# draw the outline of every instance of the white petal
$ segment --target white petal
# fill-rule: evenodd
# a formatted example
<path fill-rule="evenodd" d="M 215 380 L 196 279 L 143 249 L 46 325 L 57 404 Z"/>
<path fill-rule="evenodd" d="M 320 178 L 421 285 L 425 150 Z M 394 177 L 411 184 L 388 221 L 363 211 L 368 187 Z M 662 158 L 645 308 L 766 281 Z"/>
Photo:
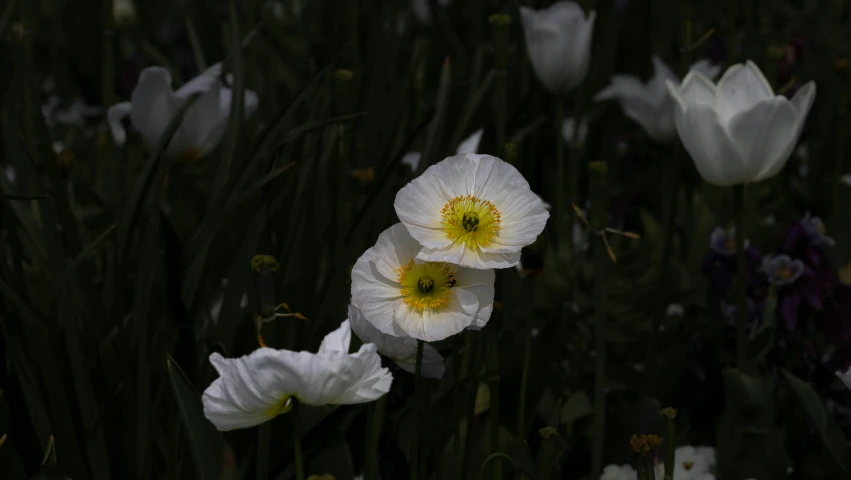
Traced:
<path fill-rule="evenodd" d="M 168 157 L 177 158 L 185 155 L 196 158 L 204 155 L 215 149 L 215 144 L 209 146 L 208 141 L 222 122 L 222 113 L 219 107 L 219 86 L 216 84 L 200 95 L 185 113 L 180 125 L 168 147 Z"/>
<path fill-rule="evenodd" d="M 573 136 L 576 129 L 575 124 L 576 123 L 574 118 L 569 117 L 564 119 L 561 131 L 562 137 L 568 145 L 572 144 L 574 139 Z M 583 145 L 587 137 L 588 127 L 587 121 L 583 119 L 578 128 L 578 144 Z"/>
<path fill-rule="evenodd" d="M 455 154 L 476 153 L 478 149 L 484 130 L 484 129 L 479 129 L 463 141 L 459 146 Z"/>
<path fill-rule="evenodd" d="M 418 166 L 421 159 L 422 154 L 419 152 L 408 152 L 402 157 L 401 164 L 409 166 L 412 171 L 416 171 Z"/>
<path fill-rule="evenodd" d="M 816 96 L 816 86 L 814 82 L 811 81 L 800 87 L 791 100 L 792 105 L 794 108 L 798 119 L 799 129 L 802 129 L 804 123 Z"/>
<path fill-rule="evenodd" d="M 433 249 L 424 247 L 416 258 L 426 261 L 439 261 L 458 264 L 467 267 L 477 269 L 508 268 L 515 266 L 520 260 L 520 250 L 513 252 L 491 252 L 477 251 L 467 248 L 462 245 L 457 245 L 450 249 Z"/>
<path fill-rule="evenodd" d="M 365 343 L 375 344 L 379 353 L 393 360 L 403 369 L 411 373 L 415 372 L 417 348 L 417 340 L 409 336 L 401 337 L 384 334 L 370 324 L 356 307 L 349 305 L 349 318 L 353 332 Z M 445 370 L 443 357 L 431 345 L 425 344 L 423 349 L 422 376 L 429 378 L 442 378 Z"/>
<path fill-rule="evenodd" d="M 381 361 L 374 344 L 364 344 L 355 354 L 335 357 L 335 370 L 351 372 L 352 376 L 346 389 L 332 401 L 324 402 L 328 404 L 354 404 L 370 402 L 379 398 L 389 391 L 392 383 L 392 376 L 387 368 L 382 368 Z"/>
<path fill-rule="evenodd" d="M 775 97 L 770 85 L 756 65 L 749 61 L 745 65 L 739 64 L 731 66 L 724 74 L 717 85 L 716 108 L 725 124 L 737 113 L 749 109 L 760 101 Z"/>
<path fill-rule="evenodd" d="M 534 242 L 543 230 L 549 217 L 549 213 L 544 206 L 539 196 L 535 194 L 529 189 L 517 186 L 507 186 L 493 197 L 493 202 L 501 214 L 500 232 L 495 238 L 492 246 L 481 249 L 485 252 L 498 252 L 502 253 L 519 251 L 525 246 Z"/>
<path fill-rule="evenodd" d="M 721 125 L 720 120 L 712 107 L 704 104 L 689 105 L 685 112 L 676 116 L 677 129 L 684 147 L 688 151 L 701 175 L 708 182 L 718 186 L 729 186 L 747 181 L 746 177 L 747 171 L 746 166 L 725 129 Z"/>
<path fill-rule="evenodd" d="M 748 171 L 747 180 L 761 180 L 763 173 L 773 170 L 777 163 L 784 164 L 789 157 L 796 142 L 797 125 L 796 112 L 788 100 L 784 97 L 775 97 L 770 99 L 761 101 L 749 109 L 739 113 L 730 120 L 728 130 L 741 156 L 746 162 Z"/>
<path fill-rule="evenodd" d="M 109 108 L 107 112 L 107 119 L 115 144 L 122 147 L 126 141 L 126 132 L 121 122 L 123 118 L 129 115 L 131 110 L 131 102 L 121 102 Z"/>
<path fill-rule="evenodd" d="M 479 309 L 469 328 L 474 329 L 480 329 L 486 325 L 489 320 L 493 310 L 494 295 L 495 273 L 493 269 L 482 269 L 460 268 L 455 274 L 457 285 L 468 291 L 474 293 L 477 297 Z"/>
<path fill-rule="evenodd" d="M 837 371 L 836 374 L 845 385 L 847 388 L 851 389 L 851 368 L 850 368 L 845 372 Z"/>
<path fill-rule="evenodd" d="M 443 176 L 436 173 L 443 170 L 442 161 L 436 165 L 430 166 L 421 176 L 416 178 L 397 192 L 394 202 L 394 208 L 399 218 L 413 237 L 424 246 L 438 248 L 449 246 L 450 242 L 445 236 L 441 222 L 441 209 L 456 195 L 451 187 L 444 184 Z"/>
<path fill-rule="evenodd" d="M 690 71 L 686 76 L 678 90 L 679 96 L 687 106 L 698 105 L 704 105 L 715 106 L 716 89 L 713 83 L 699 72 L 694 71 Z"/>
<path fill-rule="evenodd" d="M 352 285 L 351 289 L 352 303 L 361 310 L 368 321 L 381 331 L 388 334 L 394 334 L 394 302 L 402 298 L 401 285 L 397 283 L 395 278 L 389 279 L 381 274 L 365 253 L 355 264 L 352 271 Z"/>
<path fill-rule="evenodd" d="M 143 70 L 131 97 L 131 106 L 130 115 L 132 123 L 149 145 L 156 145 L 168 124 L 180 106 L 182 102 L 171 90 L 171 78 L 169 72 L 161 67 L 150 67 Z"/>
<path fill-rule="evenodd" d="M 479 308 L 478 299 L 476 294 L 457 286 L 452 289 L 454 294 L 450 298 L 449 303 L 438 312 L 433 312 L 427 309 L 421 313 L 409 308 L 404 302 L 397 302 L 398 309 L 396 313 L 397 324 L 408 336 L 425 341 L 437 341 L 442 340 L 460 332 L 471 324 Z"/>
<path fill-rule="evenodd" d="M 709 60 L 703 59 L 696 62 L 690 67 L 690 71 L 694 70 L 704 75 L 708 79 L 713 80 L 720 72 L 720 66 L 711 64 Z"/>
<path fill-rule="evenodd" d="M 401 266 L 406 264 L 418 254 L 421 249 L 420 245 L 410 234 L 404 224 L 398 222 L 381 233 L 374 246 L 367 250 L 365 254 L 376 266 L 381 275 L 395 281 L 398 275 L 398 270 Z"/>
<path fill-rule="evenodd" d="M 212 87 L 220 84 L 219 78 L 222 71 L 222 63 L 216 63 L 200 74 L 187 82 L 174 93 L 178 96 L 185 99 L 196 93 L 203 93 L 207 91 Z"/>
<path fill-rule="evenodd" d="M 223 431 L 254 426 L 272 418 L 280 412 L 284 399 L 300 390 L 300 380 L 313 355 L 306 352 L 292 352 L 261 348 L 246 356 L 233 359 L 226 359 L 216 352 L 210 356 L 210 361 L 220 376 L 205 391 L 202 397 L 205 415 L 218 429 Z"/>
<path fill-rule="evenodd" d="M 348 320 L 346 320 L 341 323 L 340 327 L 326 335 L 321 343 L 318 353 L 323 354 L 328 354 L 337 353 L 348 354 L 351 338 L 352 329 Z"/>

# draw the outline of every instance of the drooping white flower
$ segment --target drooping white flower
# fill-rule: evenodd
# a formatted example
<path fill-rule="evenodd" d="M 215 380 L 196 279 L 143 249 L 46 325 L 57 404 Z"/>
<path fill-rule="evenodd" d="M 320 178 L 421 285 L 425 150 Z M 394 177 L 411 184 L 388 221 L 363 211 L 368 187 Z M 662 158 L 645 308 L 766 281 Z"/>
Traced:
<path fill-rule="evenodd" d="M 571 91 L 583 81 L 587 73 L 590 59 L 591 41 L 596 14 L 593 10 L 586 16 L 582 9 L 577 3 L 570 1 L 560 1 L 547 8 L 537 11 L 527 7 L 521 7 L 520 12 L 524 33 L 527 53 L 538 78 L 551 93 L 562 95 Z"/>
<path fill-rule="evenodd" d="M 366 320 L 361 311 L 353 305 L 349 305 L 348 312 L 352 330 L 363 342 L 375 344 L 379 353 L 395 361 L 398 366 L 409 373 L 415 373 L 418 342 L 415 338 L 406 336 L 402 337 L 383 333 Z M 445 371 L 444 359 L 432 345 L 424 344 L 423 349 L 423 358 L 421 368 L 422 376 L 428 378 L 442 378 Z"/>
<path fill-rule="evenodd" d="M 210 354 L 210 361 L 220 376 L 205 391 L 202 397 L 204 414 L 219 430 L 224 431 L 255 426 L 290 410 L 293 398 L 307 405 L 355 404 L 373 401 L 387 393 L 392 383 L 392 376 L 387 368 L 381 368 L 381 361 L 374 344 L 364 344 L 357 353 L 348 354 L 351 336 L 350 324 L 346 319 L 338 329 L 328 334 L 323 340 L 318 353 L 261 348 L 243 357 L 228 359 L 217 353 Z"/>
<path fill-rule="evenodd" d="M 549 215 L 540 198 L 530 190 L 529 185 L 520 173 L 511 165 L 493 156 L 474 154 L 465 154 L 448 158 L 432 166 L 398 192 L 394 204 L 397 215 L 410 233 L 423 247 L 416 257 L 421 260 L 452 263 L 471 268 L 507 268 L 518 264 L 522 247 L 534 242 L 545 226 Z"/>
<path fill-rule="evenodd" d="M 360 310 L 367 321 L 384 334 L 399 336 L 407 336 L 426 341 L 442 340 L 467 328 L 482 328 L 487 322 L 492 314 L 495 276 L 493 270 L 477 270 L 439 261 L 424 261 L 418 258 L 422 246 L 410 235 L 404 224 L 398 223 L 380 234 L 376 243 L 359 258 L 352 270 L 352 304 Z"/>
<path fill-rule="evenodd" d="M 163 67 L 150 67 L 143 70 L 129 102 L 122 102 L 111 107 L 106 114 L 115 143 L 122 147 L 126 140 L 126 133 L 121 123 L 124 117 L 129 116 L 132 124 L 150 146 L 156 145 L 172 118 L 191 95 L 199 92 L 200 96 L 186 112 L 166 151 L 166 157 L 183 161 L 194 161 L 213 151 L 221 140 L 227 128 L 233 90 L 224 86 L 219 78 L 222 66 L 218 63 L 191 80 L 176 91 L 172 90 L 170 73 Z M 256 108 L 258 100 L 254 92 L 247 89 L 244 93 L 244 118 L 250 116 Z"/>
<path fill-rule="evenodd" d="M 135 22 L 137 15 L 136 7 L 132 0 L 113 0 L 112 7 L 113 21 L 116 26 L 121 27 L 129 25 Z"/>
<path fill-rule="evenodd" d="M 750 62 L 734 65 L 725 72 L 717 86 L 699 72 L 691 71 L 680 86 L 667 82 L 668 89 L 675 100 L 676 107 L 675 124 L 680 138 L 706 182 L 721 186 L 727 186 L 764 180 L 775 175 L 782 169 L 795 147 L 816 94 L 816 85 L 812 81 L 802 86 L 791 100 L 781 95 L 774 95 L 770 85 L 756 65 Z"/>
<path fill-rule="evenodd" d="M 850 389 L 851 389 L 851 367 L 849 367 L 844 373 L 840 371 L 836 371 L 836 374 L 839 379 Z"/>
<path fill-rule="evenodd" d="M 429 0 L 411 0 L 412 9 L 414 14 L 421 23 L 426 24 L 430 23 L 432 16 Z M 452 0 L 437 0 L 437 5 L 441 8 L 448 6 Z"/>
<path fill-rule="evenodd" d="M 583 119 L 580 122 L 578 128 L 576 126 L 575 118 L 569 117 L 564 119 L 561 131 L 563 140 L 569 145 L 573 144 L 574 138 L 574 132 L 576 132 L 578 139 L 578 145 L 580 146 L 584 145 L 587 137 L 588 129 L 588 125 L 587 120 Z"/>
<path fill-rule="evenodd" d="M 624 114 L 642 127 L 651 139 L 660 144 L 666 144 L 672 141 L 676 135 L 676 131 L 674 123 L 675 108 L 674 101 L 667 89 L 665 82 L 669 81 L 678 86 L 680 80 L 668 66 L 659 57 L 655 56 L 652 59 L 654 74 L 645 84 L 637 77 L 629 75 L 613 75 L 609 86 L 602 90 L 595 96 L 595 100 L 599 101 L 611 99 L 617 99 L 622 107 Z M 714 79 L 720 71 L 720 67 L 711 65 L 707 60 L 701 60 L 692 65 L 690 70 L 701 73 L 709 79 Z"/>
<path fill-rule="evenodd" d="M 629 465 L 609 465 L 604 468 L 600 480 L 637 480 L 637 472 Z"/>

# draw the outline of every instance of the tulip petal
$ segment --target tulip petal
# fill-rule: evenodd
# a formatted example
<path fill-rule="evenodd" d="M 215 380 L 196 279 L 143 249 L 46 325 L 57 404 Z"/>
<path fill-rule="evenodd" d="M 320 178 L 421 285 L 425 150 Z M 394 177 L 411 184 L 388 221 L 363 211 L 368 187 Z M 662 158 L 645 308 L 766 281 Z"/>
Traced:
<path fill-rule="evenodd" d="M 803 125 L 815 99 L 816 93 L 816 86 L 814 82 L 810 81 L 798 89 L 794 96 L 790 101 L 795 110 L 798 121 L 798 128 L 803 130 Z"/>
<path fill-rule="evenodd" d="M 739 64 L 731 66 L 724 74 L 717 85 L 716 108 L 725 125 L 738 113 L 749 109 L 762 100 L 773 98 L 774 94 L 770 85 L 754 62 L 748 61 L 745 65 Z"/>
<path fill-rule="evenodd" d="M 701 73 L 696 71 L 690 71 L 686 76 L 678 90 L 679 96 L 687 106 L 699 105 L 714 106 L 716 99 L 716 89 L 714 84 Z"/>
<path fill-rule="evenodd" d="M 788 158 L 797 139 L 796 134 L 797 123 L 796 114 L 790 102 L 781 96 L 759 102 L 751 108 L 735 115 L 730 121 L 728 130 L 741 156 L 747 164 L 747 173 L 744 181 L 762 180 L 767 177 L 762 175 L 774 169 L 778 163 L 782 166 Z"/>
<path fill-rule="evenodd" d="M 107 121 L 110 127 L 111 133 L 117 146 L 123 146 L 126 141 L 126 132 L 122 124 L 122 119 L 128 116 L 131 110 L 131 102 L 121 102 L 109 108 L 107 112 Z"/>
<path fill-rule="evenodd" d="M 689 71 L 696 71 L 704 75 L 706 78 L 711 80 L 715 78 L 720 72 L 721 66 L 711 64 L 709 60 L 703 59 L 696 62 L 690 67 Z"/>
<path fill-rule="evenodd" d="M 130 115 L 132 123 L 150 146 L 157 143 L 182 102 L 171 90 L 171 74 L 163 67 L 150 67 L 143 70 L 131 97 L 131 106 Z"/>
<path fill-rule="evenodd" d="M 216 145 L 209 145 L 208 140 L 210 136 L 218 127 L 222 121 L 222 114 L 219 108 L 219 86 L 216 82 L 207 90 L 202 93 L 189 108 L 186 112 L 179 128 L 170 142 L 167 155 L 171 158 L 178 158 L 182 156 L 189 158 L 197 158 L 206 154 L 213 150 Z"/>
<path fill-rule="evenodd" d="M 702 177 L 710 183 L 720 186 L 728 186 L 744 182 L 747 169 L 727 132 L 721 124 L 718 116 L 710 106 L 705 104 L 693 104 L 688 106 L 685 112 L 677 115 L 676 120 L 677 128 L 684 147 L 689 153 Z"/>
<path fill-rule="evenodd" d="M 185 99 L 196 93 L 203 93 L 209 90 L 212 86 L 220 84 L 219 78 L 222 72 L 222 64 L 220 62 L 213 65 L 197 76 L 188 81 L 175 92 L 176 96 Z"/>

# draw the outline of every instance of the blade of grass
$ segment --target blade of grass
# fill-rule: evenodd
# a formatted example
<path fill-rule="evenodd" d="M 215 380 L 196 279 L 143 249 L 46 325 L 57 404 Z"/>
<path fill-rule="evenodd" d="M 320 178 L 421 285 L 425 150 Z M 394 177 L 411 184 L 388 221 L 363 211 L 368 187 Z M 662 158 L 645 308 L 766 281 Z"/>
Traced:
<path fill-rule="evenodd" d="M 433 164 L 438 152 L 440 142 L 447 108 L 447 103 L 451 85 L 451 63 L 447 57 L 440 72 L 436 112 L 431 121 L 423 155 L 414 176 L 420 175 L 427 167 Z"/>
<path fill-rule="evenodd" d="M 58 288 L 62 288 L 70 279 L 76 269 L 85 258 L 95 251 L 102 241 L 106 239 L 112 232 L 116 230 L 117 226 L 113 224 L 109 227 L 80 253 L 71 263 L 62 274 L 58 282 Z"/>

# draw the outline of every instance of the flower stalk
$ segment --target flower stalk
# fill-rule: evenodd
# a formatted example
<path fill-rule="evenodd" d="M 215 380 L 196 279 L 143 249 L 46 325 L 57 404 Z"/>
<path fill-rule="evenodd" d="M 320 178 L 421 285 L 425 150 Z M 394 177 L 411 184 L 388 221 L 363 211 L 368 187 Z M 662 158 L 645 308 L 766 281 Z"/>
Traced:
<path fill-rule="evenodd" d="M 490 441 L 490 451 L 492 455 L 500 451 L 500 437 L 499 386 L 500 378 L 499 373 L 498 338 L 497 325 L 492 326 L 488 333 L 487 344 L 488 355 L 487 364 L 489 397 L 490 401 L 489 410 L 491 425 L 490 432 L 491 436 Z M 493 468 L 491 477 L 498 480 L 502 478 L 502 460 L 498 458 L 494 460 Z M 499 315 L 495 310 L 494 314 Z"/>
<path fill-rule="evenodd" d="M 606 271 L 609 259 L 607 249 L 599 245 L 595 248 L 593 261 L 594 267 L 595 287 L 594 302 L 596 307 L 595 312 L 595 387 L 592 455 L 592 478 L 600 478 L 602 468 L 605 428 L 605 387 L 607 382 L 606 375 L 606 343 L 607 321 L 605 307 L 607 302 Z M 591 176 L 591 185 L 592 203 L 594 207 L 592 222 L 595 229 L 602 232 L 606 227 L 606 178 L 608 171 L 607 163 L 601 161 L 589 162 L 589 169 Z"/>
<path fill-rule="evenodd" d="M 424 409 L 422 400 L 424 396 L 422 374 L 422 364 L 424 345 L 424 340 L 418 340 L 417 347 L 415 374 L 415 396 L 417 429 L 419 433 L 417 437 L 415 450 L 413 453 L 413 458 L 411 474 L 411 478 L 415 480 L 419 479 L 421 456 L 423 448 L 422 438 L 424 433 L 425 427 L 423 420 Z"/>
<path fill-rule="evenodd" d="M 664 480 L 673 480 L 674 476 L 675 455 L 676 445 L 675 436 L 676 438 L 676 422 L 677 410 L 670 407 L 663 409 L 660 413 L 666 420 L 666 429 L 664 467 L 665 471 L 664 476 Z"/>
<path fill-rule="evenodd" d="M 301 435 L 300 402 L 294 398 L 292 400 L 293 432 L 293 438 L 294 458 L 296 474 L 296 480 L 305 480 L 302 454 Z"/>
<path fill-rule="evenodd" d="M 738 370 L 747 371 L 749 366 L 747 349 L 748 345 L 748 335 L 747 322 L 748 318 L 747 297 L 747 277 L 745 257 L 745 244 L 746 233 L 744 223 L 744 184 L 733 185 L 733 199 L 734 221 L 736 232 L 735 236 L 736 252 L 736 290 L 735 295 L 737 315 L 737 360 Z"/>

